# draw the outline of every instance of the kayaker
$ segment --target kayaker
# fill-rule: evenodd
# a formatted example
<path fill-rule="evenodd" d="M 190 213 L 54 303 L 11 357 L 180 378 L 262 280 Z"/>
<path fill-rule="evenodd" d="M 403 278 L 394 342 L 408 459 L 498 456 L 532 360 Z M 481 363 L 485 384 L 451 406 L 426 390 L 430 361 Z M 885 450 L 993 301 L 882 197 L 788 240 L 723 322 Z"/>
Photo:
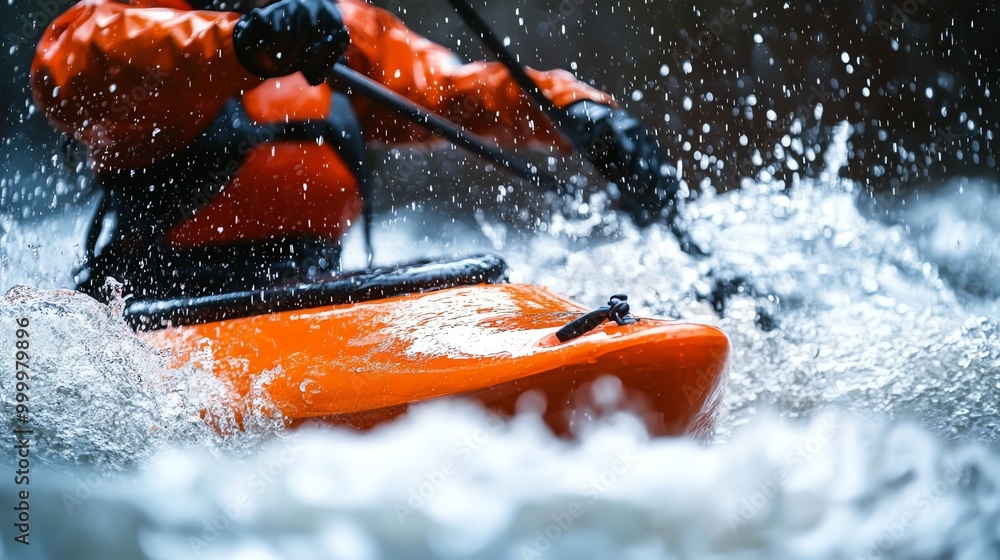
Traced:
<path fill-rule="evenodd" d="M 216 0 L 83 0 L 53 22 L 42 37 L 31 69 L 36 104 L 60 130 L 89 149 L 95 181 L 105 194 L 87 243 L 88 264 L 78 277 L 79 289 L 98 297 L 108 275 L 124 281 L 127 290 L 142 298 L 203 294 L 262 287 L 281 277 L 321 274 L 339 266 L 339 239 L 358 218 L 365 184 L 364 143 L 423 143 L 433 140 L 428 133 L 362 98 L 348 98 L 323 82 L 330 66 L 338 60 L 434 112 L 457 119 L 468 130 L 503 145 L 565 151 L 570 146 L 498 63 L 461 63 L 454 53 L 410 31 L 392 14 L 358 0 L 280 0 L 271 3 Z M 570 113 L 573 125 L 596 149 L 591 159 L 603 172 L 621 176 L 623 184 L 643 174 L 648 178 L 622 190 L 621 207 L 642 224 L 655 220 L 677 192 L 676 180 L 667 172 L 655 142 L 638 121 L 616 107 L 611 97 L 559 70 L 531 73 L 549 99 Z M 107 245 L 97 248 L 104 221 L 114 225 Z"/>

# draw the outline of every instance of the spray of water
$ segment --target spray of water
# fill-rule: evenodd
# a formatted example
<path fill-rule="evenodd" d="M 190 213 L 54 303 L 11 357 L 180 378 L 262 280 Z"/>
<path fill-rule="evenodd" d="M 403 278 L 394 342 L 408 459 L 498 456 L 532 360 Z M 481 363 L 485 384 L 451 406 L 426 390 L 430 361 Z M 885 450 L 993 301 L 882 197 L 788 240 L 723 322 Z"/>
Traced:
<path fill-rule="evenodd" d="M 18 316 L 31 315 L 37 355 L 34 392 L 40 469 L 35 487 L 40 548 L 30 549 L 35 558 L 290 558 L 556 558 L 800 558 L 997 558 L 1000 474 L 995 449 L 1000 367 L 996 296 L 967 279 L 995 277 L 999 218 L 986 189 L 962 182 L 889 224 L 867 218 L 858 208 L 867 197 L 863 186 L 836 180 L 837 151 L 826 176 L 787 188 L 765 181 L 725 195 L 706 190 L 684 207 L 683 220 L 712 257 L 699 260 L 683 253 L 665 227 L 640 230 L 601 215 L 602 197 L 588 199 L 588 214 L 549 221 L 544 231 L 525 237 L 482 218 L 477 230 L 456 226 L 450 251 L 499 250 L 511 261 L 514 280 L 543 284 L 593 306 L 625 288 L 636 313 L 716 323 L 729 333 L 734 350 L 727 406 L 716 445 L 646 438 L 633 418 L 619 415 L 571 444 L 552 439 L 532 416 L 506 423 L 464 405 L 442 404 L 419 409 L 398 423 L 365 435 L 319 428 L 286 433 L 266 424 L 228 438 L 206 427 L 200 416 L 231 396 L 212 376 L 210 355 L 195 364 L 178 364 L 128 331 L 114 311 L 77 294 L 21 288 L 8 294 L 0 307 L 0 327 L 9 332 Z M 65 218 L 40 224 L 7 223 L 0 247 L 7 262 L 26 259 L 8 281 L 45 287 L 65 285 L 80 219 Z M 381 259 L 407 258 L 417 237 L 398 224 L 376 236 Z M 961 259 L 946 251 L 956 234 L 971 231 L 980 242 Z M 709 302 L 721 289 L 730 291 L 721 317 Z M 15 486 L 0 481 L 0 501 L 13 501 Z M 13 241 L 38 247 L 29 258 L 15 253 Z M 359 256 L 357 238 L 349 242 L 348 260 Z M 9 387 L 3 386 L 2 404 L 11 407 Z M 3 339 L 0 355 L 10 355 L 10 342 Z"/>

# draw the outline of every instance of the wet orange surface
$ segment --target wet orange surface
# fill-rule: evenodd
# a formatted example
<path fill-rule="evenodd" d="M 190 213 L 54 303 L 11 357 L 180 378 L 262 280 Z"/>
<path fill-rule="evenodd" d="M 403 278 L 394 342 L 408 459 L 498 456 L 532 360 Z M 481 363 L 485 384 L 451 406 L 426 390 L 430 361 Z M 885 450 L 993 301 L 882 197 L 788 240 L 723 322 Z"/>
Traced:
<path fill-rule="evenodd" d="M 144 335 L 155 345 L 171 349 L 183 363 L 200 351 L 210 350 L 213 373 L 230 381 L 242 396 L 250 392 L 255 382 L 290 424 L 318 417 L 333 423 L 367 427 L 402 414 L 410 404 L 440 397 L 465 396 L 478 400 L 491 409 L 510 415 L 527 403 L 545 403 L 545 419 L 556 432 L 564 434 L 592 416 L 623 407 L 633 409 L 656 435 L 704 433 L 710 426 L 725 384 L 728 338 L 715 327 L 681 322 L 644 319 L 626 327 L 607 322 L 577 339 L 559 344 L 553 332 L 588 309 L 539 287 L 520 284 L 495 284 L 463 287 L 355 304 L 325 307 L 173 328 Z M 619 382 L 598 379 L 613 374 Z"/>

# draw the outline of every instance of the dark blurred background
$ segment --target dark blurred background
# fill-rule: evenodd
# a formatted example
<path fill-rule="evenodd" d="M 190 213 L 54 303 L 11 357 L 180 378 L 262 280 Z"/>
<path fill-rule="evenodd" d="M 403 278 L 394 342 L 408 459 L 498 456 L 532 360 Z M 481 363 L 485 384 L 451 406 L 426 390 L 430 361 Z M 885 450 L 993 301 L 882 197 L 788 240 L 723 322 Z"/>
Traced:
<path fill-rule="evenodd" d="M 707 180 L 722 191 L 737 187 L 743 177 L 775 178 L 792 184 L 797 177 L 816 175 L 833 126 L 844 120 L 853 126 L 845 174 L 874 191 L 895 195 L 941 184 L 941 178 L 960 176 L 996 178 L 1000 80 L 1000 42 L 994 34 L 1000 25 L 1000 10 L 991 2 L 931 0 L 856 0 L 787 2 L 774 0 L 710 0 L 705 2 L 634 0 L 597 4 L 584 0 L 540 0 L 507 2 L 474 0 L 477 7 L 529 66 L 566 69 L 609 92 L 656 131 L 672 160 L 679 162 L 688 183 L 695 188 Z M 58 138 L 39 114 L 30 109 L 27 73 L 35 44 L 45 24 L 73 3 L 68 0 L 16 0 L 3 8 L 2 29 L 4 61 L 0 99 L 3 105 L 0 204 L 26 217 L 53 205 L 52 179 L 52 156 L 58 149 Z M 378 4 L 394 12 L 414 29 L 473 60 L 487 57 L 479 43 L 443 0 L 379 0 Z"/>

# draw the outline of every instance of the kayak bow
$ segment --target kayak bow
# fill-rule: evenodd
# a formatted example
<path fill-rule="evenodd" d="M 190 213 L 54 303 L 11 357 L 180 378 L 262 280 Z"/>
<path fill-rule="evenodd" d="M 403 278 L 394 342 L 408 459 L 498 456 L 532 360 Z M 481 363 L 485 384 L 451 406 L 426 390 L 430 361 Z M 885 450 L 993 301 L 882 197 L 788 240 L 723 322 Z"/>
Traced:
<path fill-rule="evenodd" d="M 243 396 L 261 393 L 290 426 L 311 418 L 364 429 L 399 416 L 413 404 L 443 397 L 468 397 L 505 416 L 544 403 L 544 419 L 557 434 L 571 434 L 581 423 L 609 411 L 626 408 L 635 412 L 654 435 L 708 434 L 726 381 L 725 366 L 729 349 L 727 337 L 715 327 L 675 321 L 644 319 L 623 326 L 609 320 L 563 343 L 555 332 L 589 310 L 546 289 L 525 284 L 479 284 L 353 303 L 344 303 L 171 327 L 143 334 L 155 346 L 171 350 L 183 364 L 211 347 L 213 371 Z M 245 411 L 246 399 L 232 405 L 238 419 Z"/>

